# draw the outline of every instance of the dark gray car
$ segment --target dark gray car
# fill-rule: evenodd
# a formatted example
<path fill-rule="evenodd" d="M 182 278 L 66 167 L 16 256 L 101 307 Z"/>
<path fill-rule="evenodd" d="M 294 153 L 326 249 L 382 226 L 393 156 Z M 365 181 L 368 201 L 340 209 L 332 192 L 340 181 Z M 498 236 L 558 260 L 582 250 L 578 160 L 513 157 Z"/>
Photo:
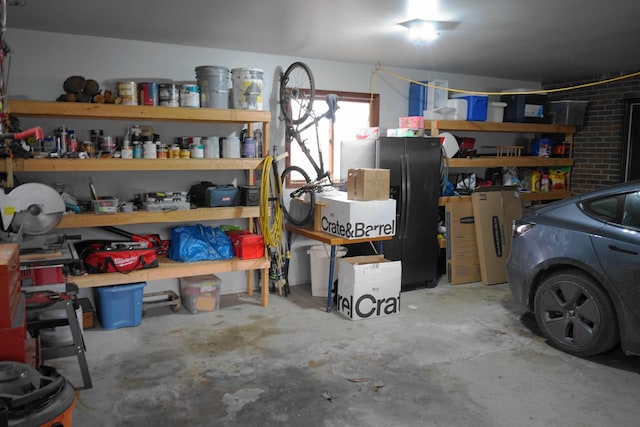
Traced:
<path fill-rule="evenodd" d="M 550 204 L 514 223 L 511 251 L 507 263 L 507 271 L 510 288 L 517 301 L 534 313 L 539 327 L 550 344 L 566 352 L 581 356 L 589 356 L 608 351 L 619 342 L 625 354 L 640 354 L 640 180 L 617 185 Z"/>

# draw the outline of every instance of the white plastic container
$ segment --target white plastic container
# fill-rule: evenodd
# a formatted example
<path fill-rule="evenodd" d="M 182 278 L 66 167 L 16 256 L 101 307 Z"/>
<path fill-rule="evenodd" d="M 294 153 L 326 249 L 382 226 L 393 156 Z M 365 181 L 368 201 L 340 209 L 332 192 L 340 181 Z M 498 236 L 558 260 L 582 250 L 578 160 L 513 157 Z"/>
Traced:
<path fill-rule="evenodd" d="M 309 248 L 307 252 L 310 256 L 312 296 L 317 297 L 328 297 L 328 288 L 331 247 L 328 245 L 316 245 Z M 336 249 L 334 272 L 334 282 L 338 279 L 339 265 L 338 259 L 344 257 L 348 250 L 342 246 L 338 246 Z"/>
<path fill-rule="evenodd" d="M 505 108 L 508 104 L 504 102 L 489 102 L 487 112 L 487 122 L 503 122 Z"/>
<path fill-rule="evenodd" d="M 425 120 L 466 120 L 467 116 L 467 99 L 448 99 L 445 107 L 437 108 L 433 110 L 426 110 L 423 112 Z"/>

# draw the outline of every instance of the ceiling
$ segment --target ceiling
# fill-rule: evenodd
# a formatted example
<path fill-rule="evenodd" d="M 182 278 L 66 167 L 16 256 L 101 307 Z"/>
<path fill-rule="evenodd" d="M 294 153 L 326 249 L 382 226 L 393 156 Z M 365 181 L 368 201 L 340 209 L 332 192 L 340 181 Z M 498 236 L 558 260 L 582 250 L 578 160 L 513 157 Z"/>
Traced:
<path fill-rule="evenodd" d="M 409 68 L 540 82 L 640 70 L 640 38 L 635 33 L 640 15 L 640 3 L 632 0 L 440 0 L 440 5 L 428 15 L 410 15 L 406 0 L 187 0 L 171 1 L 149 0 L 8 0 L 22 6 L 8 6 L 7 27 L 242 51 Z M 408 41 L 405 28 L 396 24 L 415 17 L 458 23 L 453 30 L 441 31 L 439 38 L 428 44 L 418 44 Z M 421 0 L 418 4 L 425 5 L 438 0 Z"/>

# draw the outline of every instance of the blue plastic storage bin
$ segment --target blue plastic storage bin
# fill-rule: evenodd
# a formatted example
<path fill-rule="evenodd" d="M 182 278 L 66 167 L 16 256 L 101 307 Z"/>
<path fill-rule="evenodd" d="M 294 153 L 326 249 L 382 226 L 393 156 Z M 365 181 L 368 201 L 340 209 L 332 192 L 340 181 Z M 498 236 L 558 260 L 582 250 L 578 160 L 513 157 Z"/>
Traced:
<path fill-rule="evenodd" d="M 146 282 L 132 284 L 101 287 L 97 288 L 98 296 L 98 312 L 102 326 L 106 330 L 110 330 L 127 327 L 134 327 L 140 325 L 142 318 L 142 313 L 143 293 Z"/>
<path fill-rule="evenodd" d="M 411 82 L 410 84 L 409 93 L 408 116 L 423 116 L 424 112 L 427 106 L 427 87 L 423 85 Z M 420 83 L 428 84 L 427 80 Z"/>
<path fill-rule="evenodd" d="M 467 121 L 486 121 L 487 117 L 488 103 L 488 96 L 484 95 L 466 95 L 454 94 L 451 98 L 459 98 L 467 100 Z"/>

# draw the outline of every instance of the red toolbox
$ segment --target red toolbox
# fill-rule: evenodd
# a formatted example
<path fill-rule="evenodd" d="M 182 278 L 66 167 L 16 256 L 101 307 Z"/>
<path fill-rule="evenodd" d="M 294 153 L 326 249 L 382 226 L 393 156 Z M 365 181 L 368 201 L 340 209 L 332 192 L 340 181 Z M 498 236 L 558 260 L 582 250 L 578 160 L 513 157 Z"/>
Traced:
<path fill-rule="evenodd" d="M 243 259 L 243 260 L 261 258 L 264 256 L 264 240 L 262 236 L 257 234 L 246 232 L 248 231 L 233 231 L 228 233 L 232 242 L 234 252 L 234 256 Z"/>

